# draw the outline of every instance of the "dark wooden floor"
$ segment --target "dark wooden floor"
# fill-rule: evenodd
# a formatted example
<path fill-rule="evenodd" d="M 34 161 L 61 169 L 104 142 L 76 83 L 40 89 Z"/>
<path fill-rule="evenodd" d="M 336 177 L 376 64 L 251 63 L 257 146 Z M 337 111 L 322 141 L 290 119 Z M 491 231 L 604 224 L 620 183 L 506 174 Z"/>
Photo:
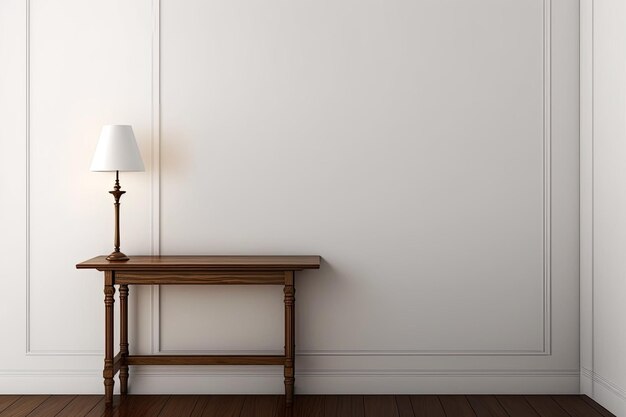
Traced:
<path fill-rule="evenodd" d="M 415 395 L 389 395 L 343 396 L 330 395 L 326 396 L 296 396 L 295 417 L 590 417 L 615 417 L 588 397 L 575 395 L 540 396 L 476 395 L 441 395 L 437 396 Z M 167 396 L 128 396 L 123 399 L 116 397 L 113 408 L 105 409 L 102 396 L 44 395 L 0 396 L 0 417 L 84 417 L 119 416 L 136 417 L 279 417 L 283 415 L 283 396 L 228 395 L 220 396 Z"/>

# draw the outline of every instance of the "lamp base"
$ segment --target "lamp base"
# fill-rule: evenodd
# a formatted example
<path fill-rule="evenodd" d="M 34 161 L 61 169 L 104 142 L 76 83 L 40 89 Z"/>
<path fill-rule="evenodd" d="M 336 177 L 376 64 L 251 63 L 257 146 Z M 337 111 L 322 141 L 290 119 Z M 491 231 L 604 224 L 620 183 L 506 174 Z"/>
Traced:
<path fill-rule="evenodd" d="M 123 253 L 118 251 L 114 251 L 116 252 L 112 252 L 108 257 L 107 255 L 106 260 L 111 261 L 128 261 L 129 259 L 130 258 Z"/>

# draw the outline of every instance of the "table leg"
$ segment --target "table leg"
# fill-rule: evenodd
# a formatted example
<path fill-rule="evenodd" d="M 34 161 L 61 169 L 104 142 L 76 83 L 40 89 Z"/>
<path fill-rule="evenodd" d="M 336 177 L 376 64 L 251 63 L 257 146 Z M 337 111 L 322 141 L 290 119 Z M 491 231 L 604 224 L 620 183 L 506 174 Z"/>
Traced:
<path fill-rule="evenodd" d="M 285 271 L 284 299 L 285 311 L 285 358 L 284 373 L 285 395 L 286 416 L 288 416 L 292 414 L 294 395 L 294 385 L 295 339 L 295 298 L 294 275 L 294 271 Z"/>
<path fill-rule="evenodd" d="M 113 285 L 113 271 L 105 271 L 105 275 L 104 292 L 105 296 L 104 300 L 105 308 L 105 350 L 104 369 L 103 373 L 105 390 L 105 404 L 110 405 L 112 404 L 113 396 L 114 378 L 114 365 L 113 361 L 114 357 L 114 309 L 113 311 L 115 289 Z"/>
<path fill-rule="evenodd" d="M 127 389 L 129 374 L 129 368 L 126 359 L 129 353 L 128 332 L 128 293 L 129 295 L 128 285 L 122 283 L 119 288 L 120 312 L 120 354 L 121 358 L 120 375 L 120 393 L 123 395 L 127 394 Z"/>

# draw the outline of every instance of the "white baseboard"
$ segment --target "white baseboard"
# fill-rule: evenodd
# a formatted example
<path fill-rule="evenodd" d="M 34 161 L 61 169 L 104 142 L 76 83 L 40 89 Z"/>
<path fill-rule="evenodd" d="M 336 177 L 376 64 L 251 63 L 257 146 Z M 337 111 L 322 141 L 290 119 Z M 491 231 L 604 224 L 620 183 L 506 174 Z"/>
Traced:
<path fill-rule="evenodd" d="M 503 370 L 499 371 L 487 370 L 323 370 L 308 371 L 296 372 L 296 392 L 300 394 L 522 394 L 579 394 L 580 379 L 578 370 Z M 282 370 L 254 369 L 213 370 L 185 367 L 150 367 L 131 371 L 129 387 L 132 394 L 283 394 L 283 381 Z M 77 371 L 60 371 L 0 371 L 0 394 L 100 394 L 103 388 L 101 370 Z"/>
<path fill-rule="evenodd" d="M 38 371 L 28 370 L 10 370 L 8 371 L 0 371 L 0 395 L 9 394 L 97 394 L 103 393 L 102 371 L 86 370 L 77 370 L 73 371 L 57 370 Z"/>
<path fill-rule="evenodd" d="M 591 370 L 585 368 L 581 368 L 581 387 L 582 393 L 587 395 L 603 406 L 618 417 L 626 417 L 626 390 Z"/>

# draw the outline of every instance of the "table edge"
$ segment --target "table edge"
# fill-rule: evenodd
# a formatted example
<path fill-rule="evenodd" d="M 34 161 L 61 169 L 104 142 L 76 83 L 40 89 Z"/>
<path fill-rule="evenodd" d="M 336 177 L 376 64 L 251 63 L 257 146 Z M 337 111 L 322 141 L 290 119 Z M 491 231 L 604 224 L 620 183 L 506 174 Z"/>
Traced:
<path fill-rule="evenodd" d="M 119 271 L 124 270 L 128 271 L 132 270 L 139 271 L 170 270 L 207 271 L 236 271 L 234 270 L 274 271 L 278 270 L 285 271 L 300 271 L 306 269 L 319 269 L 322 261 L 322 257 L 318 255 L 268 255 L 268 257 L 304 257 L 317 258 L 317 261 L 312 263 L 295 263 L 291 264 L 278 262 L 274 264 L 255 264 L 254 262 L 236 265 L 227 263 L 218 263 L 205 265 L 199 264 L 137 264 L 124 262 L 106 261 L 93 261 L 103 257 L 102 255 L 82 262 L 75 265 L 76 269 L 95 269 L 101 271 Z M 249 257 L 254 255 L 215 255 L 218 256 Z M 180 255 L 191 258 L 196 257 L 200 258 L 203 256 L 189 255 Z M 160 256 L 160 258 L 168 258 L 169 256 Z M 149 255 L 139 255 L 149 257 Z M 177 256 L 171 256 L 173 259 Z"/>

